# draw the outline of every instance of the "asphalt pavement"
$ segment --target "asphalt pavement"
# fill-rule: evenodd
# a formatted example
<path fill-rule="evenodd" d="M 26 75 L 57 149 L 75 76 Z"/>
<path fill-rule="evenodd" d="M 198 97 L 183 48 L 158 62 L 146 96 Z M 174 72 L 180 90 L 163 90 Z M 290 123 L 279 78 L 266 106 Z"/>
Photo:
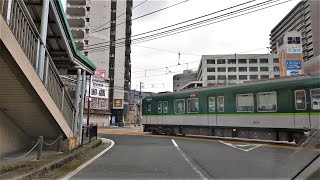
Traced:
<path fill-rule="evenodd" d="M 72 177 L 72 179 L 172 179 L 262 179 L 272 179 L 276 178 L 281 179 L 287 179 L 291 178 L 296 174 L 314 158 L 318 152 L 307 150 L 301 150 L 293 148 L 280 148 L 258 144 L 235 143 L 228 141 L 199 141 L 198 139 L 166 137 L 162 136 L 157 137 L 153 136 L 139 136 L 121 135 L 117 134 L 115 135 L 104 135 L 105 138 L 112 139 L 115 143 L 114 147 L 94 161 L 89 165 Z"/>

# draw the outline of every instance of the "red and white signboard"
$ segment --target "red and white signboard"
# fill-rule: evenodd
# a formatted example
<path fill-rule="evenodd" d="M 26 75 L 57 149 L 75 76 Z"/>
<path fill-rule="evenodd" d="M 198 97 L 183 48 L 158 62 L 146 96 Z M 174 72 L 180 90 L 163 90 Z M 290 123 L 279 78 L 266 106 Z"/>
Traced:
<path fill-rule="evenodd" d="M 94 76 L 93 74 L 93 79 L 97 81 L 103 81 L 107 78 L 106 75 L 106 71 L 102 69 L 96 69 Z"/>

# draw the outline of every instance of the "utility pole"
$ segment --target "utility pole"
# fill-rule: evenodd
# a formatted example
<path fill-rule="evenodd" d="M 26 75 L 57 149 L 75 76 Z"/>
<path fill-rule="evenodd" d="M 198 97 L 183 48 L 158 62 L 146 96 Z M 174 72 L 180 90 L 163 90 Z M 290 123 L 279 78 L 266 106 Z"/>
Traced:
<path fill-rule="evenodd" d="M 91 90 L 92 86 L 91 88 L 92 84 L 92 76 L 90 75 L 89 85 L 88 94 L 88 100 L 87 115 L 87 127 L 89 127 L 90 114 L 91 106 Z M 88 137 L 88 128 L 86 132 L 86 137 Z"/>

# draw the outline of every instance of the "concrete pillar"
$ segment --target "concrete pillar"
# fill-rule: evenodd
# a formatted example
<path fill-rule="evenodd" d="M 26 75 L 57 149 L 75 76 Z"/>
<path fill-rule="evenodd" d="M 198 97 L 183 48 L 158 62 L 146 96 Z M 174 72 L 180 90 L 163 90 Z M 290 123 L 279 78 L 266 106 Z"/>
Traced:
<path fill-rule="evenodd" d="M 40 32 L 40 37 L 42 41 L 40 44 L 38 64 L 38 71 L 39 77 L 40 77 L 42 81 L 44 77 L 44 73 L 45 55 L 45 50 L 47 34 L 48 18 L 49 8 L 49 4 L 50 0 L 43 0 L 42 11 L 41 19 Z"/>
<path fill-rule="evenodd" d="M 79 114 L 80 118 L 79 117 L 80 121 L 80 141 L 82 144 L 82 136 L 83 130 L 82 132 L 83 120 L 84 102 L 85 100 L 86 82 L 86 72 L 84 69 L 82 72 L 82 87 L 81 98 Z"/>
<path fill-rule="evenodd" d="M 81 70 L 78 66 L 77 73 L 77 80 L 76 85 L 75 102 L 74 106 L 75 108 L 75 115 L 73 129 L 74 134 L 75 136 L 78 128 L 79 112 L 80 95 L 80 88 L 81 74 Z"/>

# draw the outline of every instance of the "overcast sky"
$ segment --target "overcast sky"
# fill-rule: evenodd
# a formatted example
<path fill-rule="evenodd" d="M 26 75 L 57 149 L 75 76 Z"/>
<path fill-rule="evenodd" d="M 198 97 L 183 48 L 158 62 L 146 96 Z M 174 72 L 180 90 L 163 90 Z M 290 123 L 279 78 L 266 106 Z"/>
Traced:
<path fill-rule="evenodd" d="M 138 46 L 143 46 L 172 51 L 181 53 L 180 63 L 192 62 L 197 61 L 197 62 L 188 64 L 188 69 L 197 69 L 201 56 L 195 55 L 213 54 L 233 54 L 261 48 L 264 49 L 249 52 L 250 54 L 267 53 L 269 45 L 269 35 L 271 30 L 300 0 L 293 0 L 284 4 L 240 17 L 179 34 L 151 41 L 138 44 L 132 46 L 131 60 L 132 64 L 132 89 L 138 89 L 140 81 L 144 83 L 143 91 L 151 91 L 155 92 L 164 91 L 172 91 L 172 78 L 175 73 L 164 75 L 168 70 L 164 67 L 178 65 L 178 53 L 173 53 L 144 48 Z M 203 15 L 248 1 L 249 0 L 190 0 L 179 5 L 132 22 L 132 35 L 138 34 L 144 32 L 176 23 Z M 133 10 L 133 18 L 137 17 L 152 11 L 183 1 L 179 0 L 172 1 L 166 0 L 161 1 L 149 0 Z M 187 64 L 175 67 L 169 68 L 170 72 L 181 72 L 187 68 Z M 134 0 L 133 6 L 143 2 Z M 143 71 L 147 69 L 162 68 L 159 70 L 153 70 Z M 265 1 L 263 0 L 258 0 L 254 3 Z M 183 53 L 194 54 L 194 55 L 187 55 Z"/>

